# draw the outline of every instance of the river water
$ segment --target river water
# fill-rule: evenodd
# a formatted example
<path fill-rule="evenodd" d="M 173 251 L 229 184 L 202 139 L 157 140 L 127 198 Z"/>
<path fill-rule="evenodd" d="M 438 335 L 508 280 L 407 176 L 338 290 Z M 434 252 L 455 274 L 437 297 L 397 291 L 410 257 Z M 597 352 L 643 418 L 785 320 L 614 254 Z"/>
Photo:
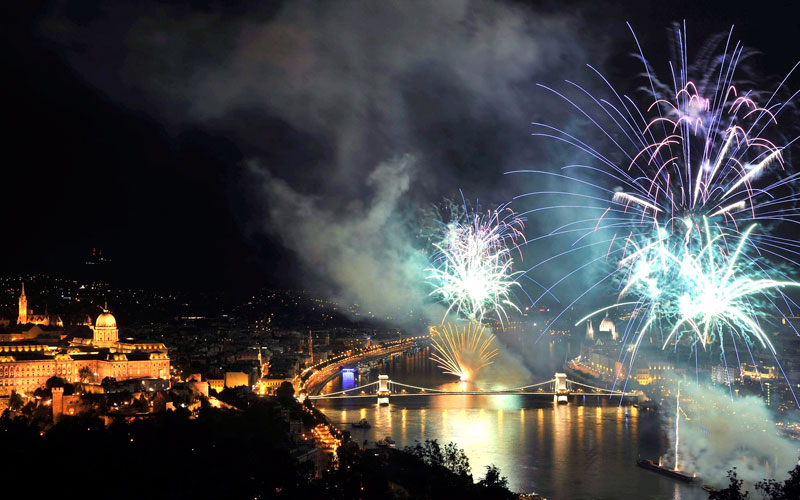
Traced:
<path fill-rule="evenodd" d="M 638 457 L 655 459 L 668 454 L 669 440 L 665 434 L 666 425 L 657 414 L 617 405 L 617 401 L 601 398 L 557 406 L 543 397 L 516 395 L 467 395 L 461 396 L 392 397 L 389 406 L 379 407 L 375 399 L 321 400 L 315 403 L 331 420 L 352 433 L 354 440 L 370 443 L 389 435 L 402 447 L 427 439 L 436 439 L 441 443 L 454 442 L 467 453 L 476 480 L 484 475 L 485 467 L 490 464 L 498 466 L 513 490 L 523 492 L 535 491 L 549 499 L 670 499 L 691 500 L 708 498 L 699 486 L 687 485 L 637 467 L 634 462 Z M 396 356 L 379 368 L 394 381 L 431 388 L 485 388 L 487 385 L 465 385 L 445 376 L 429 359 L 427 350 L 413 354 Z M 339 376 L 329 382 L 321 392 L 331 392 L 375 381 L 377 371 L 366 375 Z M 349 425 L 365 417 L 373 426 L 369 429 L 356 429 Z"/>

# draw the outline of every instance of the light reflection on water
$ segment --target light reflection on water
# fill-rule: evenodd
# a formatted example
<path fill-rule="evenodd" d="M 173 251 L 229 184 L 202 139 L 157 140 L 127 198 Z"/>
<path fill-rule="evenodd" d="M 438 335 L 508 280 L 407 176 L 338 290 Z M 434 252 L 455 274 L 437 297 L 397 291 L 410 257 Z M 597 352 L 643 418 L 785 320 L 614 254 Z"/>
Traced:
<path fill-rule="evenodd" d="M 559 406 L 540 398 L 518 395 L 462 395 L 456 396 L 394 397 L 388 407 L 379 407 L 373 398 L 315 402 L 332 420 L 351 432 L 357 442 L 371 444 L 388 435 L 395 439 L 399 448 L 427 439 L 438 439 L 440 443 L 454 442 L 467 452 L 475 479 L 484 476 L 486 465 L 495 464 L 509 480 L 511 488 L 517 491 L 535 491 L 551 499 L 601 499 L 634 498 L 695 500 L 708 497 L 700 487 L 684 484 L 636 467 L 635 460 L 640 457 L 657 459 L 669 447 L 657 415 L 629 407 L 618 407 L 615 401 L 602 398 L 587 398 L 585 403 Z M 413 356 L 400 356 L 382 369 L 391 379 L 426 387 L 449 387 L 460 391 L 462 383 L 449 381 L 425 360 L 424 353 Z M 372 426 L 369 430 L 353 428 L 348 424 L 367 417 Z M 342 381 L 334 379 L 323 392 L 338 391 Z M 358 386 L 374 379 L 374 377 L 356 377 Z"/>

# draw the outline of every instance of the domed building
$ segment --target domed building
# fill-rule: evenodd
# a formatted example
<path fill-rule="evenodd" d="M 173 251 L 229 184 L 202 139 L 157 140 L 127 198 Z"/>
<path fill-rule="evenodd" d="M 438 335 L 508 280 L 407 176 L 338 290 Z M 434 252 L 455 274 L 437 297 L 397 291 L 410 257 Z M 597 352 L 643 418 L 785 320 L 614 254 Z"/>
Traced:
<path fill-rule="evenodd" d="M 50 377 L 57 376 L 71 383 L 81 382 L 99 384 L 105 377 L 112 377 L 118 381 L 133 379 L 169 379 L 170 360 L 167 347 L 161 342 L 140 341 L 128 338 L 120 341 L 116 318 L 106 306 L 90 328 L 92 333 L 91 337 L 71 336 L 55 342 L 44 342 L 37 338 L 27 339 L 22 342 L 0 342 L 0 396 L 8 395 L 13 390 L 23 393 L 29 393 L 44 385 Z"/>
<path fill-rule="evenodd" d="M 116 319 L 105 307 L 102 312 L 97 318 L 94 327 L 91 327 L 94 333 L 92 341 L 92 345 L 100 347 L 109 347 L 117 343 L 119 338 Z"/>
<path fill-rule="evenodd" d="M 604 333 L 602 332 L 609 333 L 611 336 L 612 340 L 616 341 L 618 338 L 618 333 L 615 326 L 614 322 L 610 318 L 607 312 L 605 316 L 601 322 L 598 328 L 599 332 Z"/>

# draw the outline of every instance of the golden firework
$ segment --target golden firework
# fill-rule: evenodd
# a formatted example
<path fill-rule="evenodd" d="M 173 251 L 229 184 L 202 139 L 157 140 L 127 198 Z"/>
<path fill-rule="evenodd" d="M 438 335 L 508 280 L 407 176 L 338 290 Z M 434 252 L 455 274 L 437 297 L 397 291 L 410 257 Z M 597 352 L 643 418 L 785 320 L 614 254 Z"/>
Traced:
<path fill-rule="evenodd" d="M 493 346 L 494 337 L 492 333 L 487 334 L 484 326 L 476 322 L 470 322 L 460 327 L 451 323 L 430 327 L 431 339 L 437 351 L 430 356 L 446 373 L 456 375 L 463 381 L 471 380 L 480 369 L 491 364 L 498 351 Z"/>

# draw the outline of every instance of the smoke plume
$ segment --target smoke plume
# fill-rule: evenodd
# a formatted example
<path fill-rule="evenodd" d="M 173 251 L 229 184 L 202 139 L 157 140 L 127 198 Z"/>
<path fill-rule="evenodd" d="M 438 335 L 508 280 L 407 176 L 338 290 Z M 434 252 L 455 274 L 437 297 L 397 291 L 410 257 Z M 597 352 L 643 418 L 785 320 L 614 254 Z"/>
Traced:
<path fill-rule="evenodd" d="M 777 433 L 774 420 L 763 399 L 757 396 L 731 397 L 727 389 L 692 385 L 681 386 L 682 401 L 692 401 L 685 409 L 688 419 L 681 413 L 679 448 L 682 469 L 697 473 L 708 484 L 724 485 L 727 481 L 726 472 L 735 467 L 740 478 L 751 484 L 771 476 L 782 481 L 787 477 L 787 472 L 797 464 L 800 451 L 797 443 Z"/>

